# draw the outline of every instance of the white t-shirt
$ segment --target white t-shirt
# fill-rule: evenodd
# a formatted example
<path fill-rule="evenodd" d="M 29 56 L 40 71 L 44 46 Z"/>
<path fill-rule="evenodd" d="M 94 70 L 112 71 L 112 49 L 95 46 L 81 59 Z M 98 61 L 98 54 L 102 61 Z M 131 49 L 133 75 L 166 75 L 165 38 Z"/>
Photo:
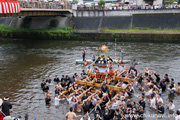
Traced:
<path fill-rule="evenodd" d="M 124 69 L 125 68 L 121 66 L 119 68 L 121 73 Z"/>
<path fill-rule="evenodd" d="M 173 104 L 170 106 L 169 104 L 169 110 L 171 111 L 175 111 L 175 105 Z"/>
<path fill-rule="evenodd" d="M 152 93 L 152 89 L 151 89 L 145 93 L 145 96 L 150 96 Z"/>
<path fill-rule="evenodd" d="M 175 120 L 180 120 L 180 115 L 177 115 L 175 118 Z"/>
<path fill-rule="evenodd" d="M 118 100 L 115 101 L 117 102 L 114 102 L 111 108 L 111 109 L 115 110 L 119 108 L 118 104 L 119 104 L 120 101 Z"/>
<path fill-rule="evenodd" d="M 125 97 L 129 95 L 128 94 L 126 91 L 124 94 Z"/>
<path fill-rule="evenodd" d="M 60 101 L 59 97 L 57 98 L 56 96 L 55 98 L 54 102 L 55 100 L 55 105 L 59 105 L 59 101 Z"/>
<path fill-rule="evenodd" d="M 150 107 L 155 108 L 156 108 L 156 105 L 155 98 L 151 99 L 150 100 Z"/>
<path fill-rule="evenodd" d="M 157 98 L 157 103 L 162 102 L 163 104 L 163 100 L 160 96 L 160 98 Z"/>

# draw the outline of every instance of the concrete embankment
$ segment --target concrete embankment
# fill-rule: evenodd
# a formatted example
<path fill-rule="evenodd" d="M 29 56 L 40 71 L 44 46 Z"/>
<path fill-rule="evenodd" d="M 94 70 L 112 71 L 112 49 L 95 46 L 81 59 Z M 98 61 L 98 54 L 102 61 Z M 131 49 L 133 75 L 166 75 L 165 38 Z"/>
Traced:
<path fill-rule="evenodd" d="M 143 42 L 176 42 L 180 43 L 180 13 L 169 13 L 167 14 L 134 14 L 131 16 L 118 16 L 84 17 L 62 17 L 58 16 L 54 17 L 29 17 L 15 18 L 17 17 L 11 18 L 0 18 L 0 24 L 4 24 L 8 26 L 19 28 L 32 29 L 41 29 L 37 32 L 33 32 L 33 30 L 27 31 L 22 31 L 10 32 L 0 31 L 1 38 L 6 38 L 29 39 L 51 39 L 66 40 L 64 39 L 73 40 L 97 40 L 110 41 L 116 39 L 120 41 Z M 40 32 L 41 30 L 55 28 L 60 28 L 63 27 L 69 27 L 73 29 L 71 32 L 65 33 L 48 31 L 46 32 Z M 139 28 L 142 30 L 139 32 L 134 31 L 132 32 L 107 32 L 109 31 L 101 32 L 107 29 L 111 30 L 130 29 L 134 28 Z M 168 31 L 162 32 L 144 32 L 144 30 L 149 29 L 160 29 L 174 29 L 179 31 L 175 33 L 173 32 L 169 33 Z M 83 32 L 76 31 L 76 30 L 85 31 Z"/>
<path fill-rule="evenodd" d="M 91 30 L 108 29 L 129 29 L 138 27 L 139 28 L 144 28 L 159 29 L 157 28 L 166 29 L 175 29 L 180 28 L 180 13 L 170 13 L 166 14 L 134 14 L 131 16 L 115 16 L 87 17 L 62 17 L 58 16 L 46 17 L 48 16 L 40 17 L 24 17 L 20 18 L 16 17 L 8 18 L 0 18 L 0 24 L 4 24 L 10 26 L 19 28 L 36 29 L 54 28 L 63 27 L 71 27 L 75 29 Z"/>

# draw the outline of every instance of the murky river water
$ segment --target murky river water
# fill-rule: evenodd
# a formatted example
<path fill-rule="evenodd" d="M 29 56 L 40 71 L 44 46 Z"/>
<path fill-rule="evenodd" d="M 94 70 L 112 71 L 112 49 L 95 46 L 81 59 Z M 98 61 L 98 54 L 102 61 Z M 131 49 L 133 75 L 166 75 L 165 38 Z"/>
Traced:
<path fill-rule="evenodd" d="M 24 116 L 25 113 L 28 113 L 32 119 L 36 118 L 39 120 L 65 120 L 65 115 L 68 110 L 68 106 L 66 102 L 62 101 L 59 107 L 55 107 L 53 104 L 50 106 L 46 106 L 44 99 L 44 94 L 40 87 L 40 82 L 48 76 L 50 76 L 52 80 L 56 74 L 61 78 L 61 75 L 71 75 L 76 72 L 80 74 L 82 70 L 87 68 L 82 65 L 76 65 L 74 60 L 81 58 L 81 52 L 84 47 L 87 53 L 87 58 L 91 58 L 93 53 L 96 53 L 96 48 L 105 43 L 110 49 L 110 53 L 114 58 L 115 54 L 114 47 L 115 46 L 114 42 L 107 42 L 75 41 L 7 41 L 1 41 L 0 44 L 0 99 L 6 96 L 10 97 L 10 100 L 13 105 L 11 115 L 15 116 L 19 115 Z M 176 84 L 180 79 L 180 44 L 172 44 L 140 43 L 125 43 L 117 42 L 117 56 L 119 56 L 120 49 L 124 48 L 127 53 L 126 54 L 125 58 L 130 60 L 135 59 L 141 63 L 136 67 L 140 70 L 146 67 L 148 67 L 155 70 L 163 77 L 165 73 L 168 73 L 170 78 L 174 77 Z M 176 95 L 174 102 L 176 106 L 176 110 L 180 108 L 180 96 Z M 153 114 L 158 113 L 153 110 L 149 109 L 149 105 L 147 105 L 146 111 L 147 115 L 149 113 Z M 168 103 L 168 97 L 166 93 L 162 94 L 165 103 Z M 54 95 L 54 88 L 55 84 L 53 81 L 50 86 L 50 90 L 53 91 L 53 97 Z M 132 100 L 138 100 L 135 96 Z M 165 115 L 169 114 L 167 109 Z"/>

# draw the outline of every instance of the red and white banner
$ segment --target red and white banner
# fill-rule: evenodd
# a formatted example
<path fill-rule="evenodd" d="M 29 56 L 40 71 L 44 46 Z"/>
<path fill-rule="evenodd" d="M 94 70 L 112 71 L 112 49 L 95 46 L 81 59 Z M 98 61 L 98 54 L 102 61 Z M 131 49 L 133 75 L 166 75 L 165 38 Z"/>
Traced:
<path fill-rule="evenodd" d="M 19 13 L 21 9 L 18 1 L 0 1 L 0 14 L 16 13 Z"/>

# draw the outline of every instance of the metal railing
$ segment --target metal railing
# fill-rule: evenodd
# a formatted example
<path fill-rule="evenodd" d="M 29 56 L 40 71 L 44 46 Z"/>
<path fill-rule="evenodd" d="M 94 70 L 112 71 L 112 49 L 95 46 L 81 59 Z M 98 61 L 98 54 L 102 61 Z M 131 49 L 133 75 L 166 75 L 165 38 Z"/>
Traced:
<path fill-rule="evenodd" d="M 54 1 L 55 2 L 50 2 L 36 1 L 31 2 L 33 1 L 19 1 L 20 7 L 23 8 L 31 8 L 46 9 L 72 9 L 72 4 L 70 3 L 64 3 L 66 4 L 58 2 Z"/>
<path fill-rule="evenodd" d="M 114 11 L 123 11 L 138 10 L 167 10 L 180 9 L 180 5 L 179 5 L 174 8 L 166 7 L 167 6 L 162 6 L 158 8 L 151 6 L 148 7 L 148 6 L 143 7 L 143 8 L 140 6 L 130 6 L 126 7 L 120 6 L 116 7 L 118 6 L 112 6 L 108 7 L 104 6 L 106 7 L 95 6 L 93 5 L 89 6 L 83 5 L 85 6 L 79 6 L 78 5 L 77 10 L 99 10 Z"/>

